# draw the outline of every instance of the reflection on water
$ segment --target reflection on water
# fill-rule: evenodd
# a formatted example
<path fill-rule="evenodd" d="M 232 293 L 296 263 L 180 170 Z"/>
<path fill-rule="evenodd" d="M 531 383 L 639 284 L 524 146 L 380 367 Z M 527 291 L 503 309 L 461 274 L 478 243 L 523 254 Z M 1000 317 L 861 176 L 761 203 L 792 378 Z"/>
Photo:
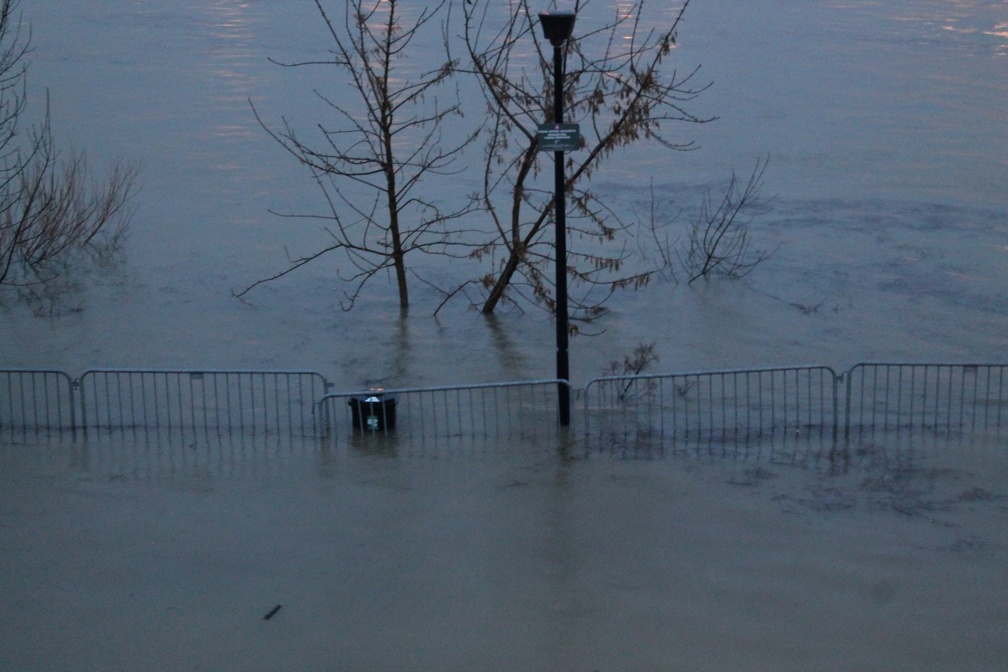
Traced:
<path fill-rule="evenodd" d="M 207 7 L 210 16 L 209 27 L 208 74 L 219 82 L 215 97 L 220 103 L 239 107 L 248 99 L 248 94 L 263 78 L 257 74 L 261 68 L 259 48 L 255 43 L 255 35 L 247 13 L 251 3 L 218 0 Z M 217 134 L 221 139 L 232 142 L 256 133 L 259 129 L 246 121 L 243 123 L 225 123 L 217 125 Z"/>
<path fill-rule="evenodd" d="M 670 442 L 664 445 L 649 445 L 646 441 L 602 443 L 582 437 L 514 436 L 509 438 L 458 436 L 430 439 L 399 432 L 352 431 L 346 435 L 312 437 L 190 430 L 139 430 L 92 430 L 73 436 L 69 433 L 4 431 L 3 441 L 6 451 L 39 450 L 53 457 L 77 477 L 116 481 L 238 481 L 314 471 L 323 476 L 341 462 L 380 457 L 413 464 L 434 461 L 509 460 L 519 456 L 555 456 L 576 462 L 608 460 L 681 465 L 714 465 L 725 470 L 732 485 L 755 485 L 770 473 L 804 473 L 848 488 L 887 491 L 899 487 L 909 493 L 934 486 L 939 475 L 953 479 L 946 486 L 972 488 L 993 493 L 988 500 L 1008 500 L 1008 483 L 1002 483 L 1008 461 L 1004 435 L 976 433 L 967 435 L 908 431 L 854 437 L 832 436 L 827 432 Z"/>
<path fill-rule="evenodd" d="M 1008 24 L 1005 20 L 1003 2 L 1001 7 L 997 7 L 997 3 L 964 2 L 950 2 L 950 9 L 958 10 L 956 14 L 950 15 L 941 25 L 942 30 L 969 36 L 976 34 L 996 38 L 985 42 L 999 56 L 1008 56 Z"/>
<path fill-rule="evenodd" d="M 913 43 L 982 54 L 1008 55 L 1008 24 L 1005 19 L 1008 12 L 1003 2 L 987 2 L 975 0 L 905 0 L 888 4 L 887 8 L 892 14 L 878 13 L 878 3 L 857 0 L 832 4 L 839 11 L 858 13 L 873 23 L 893 22 L 892 29 L 899 35 Z M 951 41 L 942 37 L 944 33 L 961 38 Z"/>

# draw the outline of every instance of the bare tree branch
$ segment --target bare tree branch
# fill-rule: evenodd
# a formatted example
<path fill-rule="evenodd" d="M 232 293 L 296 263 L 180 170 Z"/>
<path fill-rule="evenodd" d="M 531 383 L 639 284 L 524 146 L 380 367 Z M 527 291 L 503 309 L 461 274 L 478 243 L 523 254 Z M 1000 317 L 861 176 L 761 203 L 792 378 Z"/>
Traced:
<path fill-rule="evenodd" d="M 409 306 L 406 257 L 410 252 L 445 253 L 457 233 L 448 226 L 472 209 L 471 202 L 446 208 L 420 192 L 428 180 L 461 172 L 456 163 L 463 149 L 475 139 L 477 130 L 461 137 L 446 138 L 442 132 L 445 121 L 462 114 L 457 100 L 442 107 L 437 94 L 445 92 L 457 65 L 450 57 L 432 71 L 417 71 L 411 56 L 415 42 L 429 37 L 428 27 L 445 9 L 448 0 L 417 7 L 398 0 L 347 0 L 340 21 L 328 12 L 322 0 L 314 1 L 331 40 L 331 59 L 284 64 L 290 67 L 313 65 L 335 66 L 347 79 L 338 97 L 315 92 L 333 115 L 326 123 L 317 123 L 312 139 L 303 141 L 285 118 L 277 128 L 267 125 L 253 105 L 255 117 L 270 136 L 307 169 L 323 195 L 327 211 L 305 216 L 325 222 L 333 243 L 318 252 L 289 261 L 288 269 L 255 282 L 235 294 L 241 296 L 263 283 L 280 278 L 331 251 L 343 251 L 352 271 L 339 277 L 355 286 L 347 295 L 349 309 L 368 280 L 389 267 L 394 270 L 401 308 Z"/>
<path fill-rule="evenodd" d="M 683 264 L 689 275 L 689 284 L 700 278 L 715 275 L 738 277 L 744 275 L 770 256 L 772 252 L 751 249 L 748 237 L 748 226 L 757 215 L 766 211 L 767 203 L 761 199 L 760 193 L 767 164 L 766 159 L 757 161 L 752 173 L 745 184 L 741 185 L 733 172 L 728 186 L 720 200 L 713 202 L 710 191 L 705 196 L 698 219 L 690 231 L 689 243 Z"/>
<path fill-rule="evenodd" d="M 695 150 L 694 142 L 680 139 L 676 130 L 682 124 L 704 124 L 716 119 L 691 113 L 688 106 L 711 85 L 697 81 L 699 66 L 681 72 L 672 65 L 677 36 L 690 0 L 675 9 L 653 0 L 634 0 L 617 6 L 609 21 L 576 33 L 565 43 L 563 93 L 565 116 L 580 123 L 584 144 L 580 150 L 565 154 L 565 190 L 569 205 L 568 230 L 583 241 L 568 251 L 567 276 L 580 293 L 571 296 L 573 316 L 588 321 L 605 311 L 605 304 L 618 290 L 644 287 L 658 273 L 669 273 L 671 253 L 658 237 L 653 209 L 649 222 L 627 222 L 599 198 L 590 181 L 612 156 L 646 143 L 674 151 Z M 537 126 L 552 119 L 553 82 L 550 46 L 538 31 L 537 9 L 526 0 L 515 0 L 504 13 L 494 0 L 475 0 L 464 4 L 463 39 L 469 59 L 464 70 L 478 81 L 490 120 L 487 129 L 480 202 L 494 226 L 487 239 L 473 248 L 471 258 L 493 264 L 481 283 L 487 290 L 480 310 L 491 314 L 510 292 L 554 311 L 553 285 L 546 270 L 555 258 L 554 241 L 547 235 L 553 212 L 553 193 L 532 186 L 543 166 L 536 142 Z M 747 257 L 748 250 L 727 249 L 732 243 L 745 242 L 738 215 L 753 204 L 762 176 L 762 168 L 749 193 L 733 194 L 718 207 L 706 209 L 702 216 L 721 221 L 726 232 L 707 241 L 713 257 L 724 257 L 717 268 L 739 270 L 762 259 Z M 640 254 L 641 232 L 649 227 L 658 255 Z M 592 0 L 578 0 L 577 11 L 583 13 Z"/>
<path fill-rule="evenodd" d="M 542 55 L 550 51 L 536 29 L 536 13 L 526 0 L 519 0 L 501 22 L 494 2 L 477 0 L 465 6 L 464 39 L 469 57 L 468 72 L 478 80 L 492 121 L 485 154 L 483 186 L 480 200 L 496 224 L 496 237 L 473 251 L 477 258 L 487 257 L 495 245 L 504 249 L 481 311 L 492 313 L 503 296 L 518 283 L 528 286 L 535 301 L 553 309 L 552 287 L 542 269 L 552 258 L 552 242 L 543 236 L 552 215 L 552 194 L 532 189 L 530 184 L 541 168 L 535 139 L 538 125 L 551 119 L 552 82 L 550 61 Z M 683 76 L 663 68 L 663 61 L 670 55 L 688 0 L 661 29 L 646 29 L 642 20 L 646 5 L 642 0 L 621 7 L 610 22 L 573 38 L 566 44 L 564 107 L 586 132 L 584 149 L 567 155 L 566 188 L 572 200 L 575 217 L 571 229 L 597 241 L 614 241 L 630 229 L 585 186 L 606 159 L 619 150 L 647 140 L 675 150 L 689 149 L 693 145 L 676 140 L 661 127 L 667 121 L 702 123 L 711 120 L 691 114 L 682 107 L 707 87 L 692 85 L 696 69 Z M 595 316 L 613 290 L 646 285 L 651 273 L 629 270 L 627 246 L 595 246 L 590 252 L 572 252 L 567 272 L 574 283 L 586 289 L 574 309 L 583 317 Z M 602 285 L 609 290 L 601 300 L 590 299 L 591 292 Z M 521 55 L 530 45 L 536 49 L 532 56 Z"/>
<path fill-rule="evenodd" d="M 118 247 L 126 234 L 133 212 L 131 203 L 139 170 L 137 166 L 113 165 L 108 181 L 102 184 L 91 183 L 86 155 L 78 151 L 71 152 L 67 158 L 61 158 L 55 147 L 51 131 L 48 94 L 42 123 L 25 134 L 20 131 L 20 116 L 26 109 L 27 57 L 30 35 L 15 14 L 16 0 L 0 0 L 0 287 L 32 288 L 22 296 L 38 296 L 40 287 L 51 285 L 66 274 L 69 264 L 80 255 L 91 253 L 103 258 Z"/>

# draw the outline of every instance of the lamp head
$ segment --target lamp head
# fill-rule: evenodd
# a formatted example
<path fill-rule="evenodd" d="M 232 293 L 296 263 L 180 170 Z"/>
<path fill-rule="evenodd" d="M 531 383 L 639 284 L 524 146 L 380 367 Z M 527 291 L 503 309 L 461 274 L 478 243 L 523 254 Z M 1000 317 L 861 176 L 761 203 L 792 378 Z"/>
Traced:
<path fill-rule="evenodd" d="M 545 38 L 555 47 L 560 47 L 569 39 L 572 33 L 576 16 L 575 12 L 569 11 L 544 11 L 539 13 L 539 16 Z"/>

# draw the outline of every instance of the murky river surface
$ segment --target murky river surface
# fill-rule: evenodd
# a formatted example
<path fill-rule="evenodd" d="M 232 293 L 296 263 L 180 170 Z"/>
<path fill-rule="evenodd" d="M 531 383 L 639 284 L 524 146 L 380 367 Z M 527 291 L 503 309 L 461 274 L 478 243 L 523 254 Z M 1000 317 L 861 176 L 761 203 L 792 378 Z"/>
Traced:
<path fill-rule="evenodd" d="M 254 670 L 809 670 L 1000 670 L 1007 663 L 1008 458 L 1002 444 L 885 447 L 869 445 L 801 467 L 779 461 L 692 454 L 626 460 L 598 454 L 563 457 L 547 446 L 443 446 L 437 456 L 356 449 L 335 453 L 316 446 L 252 446 L 230 449 L 198 467 L 124 471 L 113 466 L 147 452 L 151 463 L 191 464 L 200 446 L 159 445 L 75 446 L 42 444 L 0 450 L 1 565 L 0 665 L 5 669 Z"/>
<path fill-rule="evenodd" d="M 230 454 L 238 466 L 141 473 L 102 466 L 103 451 L 133 449 L 31 441 L 0 447 L 0 669 L 591 669 L 606 670 L 829 669 L 1000 670 L 1008 666 L 1007 463 L 1001 441 L 917 446 L 857 445 L 847 467 L 677 455 L 638 461 L 595 455 L 566 458 L 547 446 L 469 446 L 430 455 L 327 452 L 323 446 L 284 446 Z M 753 224 L 752 243 L 777 252 L 744 281 L 657 285 L 619 298 L 595 335 L 571 343 L 572 379 L 579 386 L 641 342 L 655 342 L 663 370 L 820 363 L 841 369 L 860 360 L 1003 361 L 1008 348 L 1008 132 L 1008 1 L 693 0 L 675 56 L 716 84 L 697 101 L 697 112 L 720 116 L 718 123 L 684 130 L 702 149 L 669 157 L 642 152 L 599 175 L 599 188 L 627 211 L 647 212 L 651 174 L 658 192 L 685 206 L 766 154 L 772 210 Z M 83 291 L 50 320 L 9 301 L 0 306 L 0 367 L 59 368 L 74 374 L 93 366 L 317 369 L 346 389 L 374 380 L 406 385 L 551 377 L 553 326 L 541 313 L 509 311 L 488 322 L 460 302 L 431 319 L 439 295 L 418 285 L 411 316 L 401 322 L 390 285 L 376 284 L 353 313 L 339 311 L 342 288 L 323 264 L 256 291 L 242 304 L 230 292 L 285 266 L 284 245 L 303 253 L 325 240 L 322 231 L 270 216 L 318 200 L 302 172 L 256 127 L 247 100 L 273 118 L 298 112 L 326 73 L 284 70 L 266 61 L 308 58 L 327 47 L 311 3 L 303 0 L 21 1 L 33 31 L 31 85 L 35 103 L 49 87 L 57 139 L 85 149 L 96 168 L 115 157 L 143 162 L 143 187 L 124 265 L 82 278 Z M 189 446 L 141 446 L 138 450 L 177 453 L 182 465 Z"/>

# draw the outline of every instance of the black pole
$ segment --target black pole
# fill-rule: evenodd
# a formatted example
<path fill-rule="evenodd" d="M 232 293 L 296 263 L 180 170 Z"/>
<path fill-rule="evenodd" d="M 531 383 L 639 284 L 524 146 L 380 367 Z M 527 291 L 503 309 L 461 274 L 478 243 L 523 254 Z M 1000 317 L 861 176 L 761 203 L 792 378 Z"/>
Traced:
<path fill-rule="evenodd" d="M 556 304 L 557 379 L 564 382 L 558 383 L 559 415 L 560 426 L 570 425 L 570 392 L 569 388 L 568 329 L 567 264 L 565 215 L 564 176 L 564 151 L 556 151 L 554 155 L 555 165 L 555 194 L 556 268 L 555 272 Z M 561 47 L 554 44 L 554 123 L 563 124 L 563 63 Z"/>
<path fill-rule="evenodd" d="M 569 386 L 567 264 L 564 185 L 564 151 L 554 151 L 555 171 L 555 225 L 556 275 L 555 279 L 556 293 L 556 316 L 557 366 L 559 418 L 560 426 L 570 425 L 570 390 Z M 561 49 L 571 36 L 576 17 L 574 11 L 545 11 L 538 13 L 544 34 L 553 47 L 554 82 L 553 123 L 558 125 L 563 123 L 563 57 Z"/>

